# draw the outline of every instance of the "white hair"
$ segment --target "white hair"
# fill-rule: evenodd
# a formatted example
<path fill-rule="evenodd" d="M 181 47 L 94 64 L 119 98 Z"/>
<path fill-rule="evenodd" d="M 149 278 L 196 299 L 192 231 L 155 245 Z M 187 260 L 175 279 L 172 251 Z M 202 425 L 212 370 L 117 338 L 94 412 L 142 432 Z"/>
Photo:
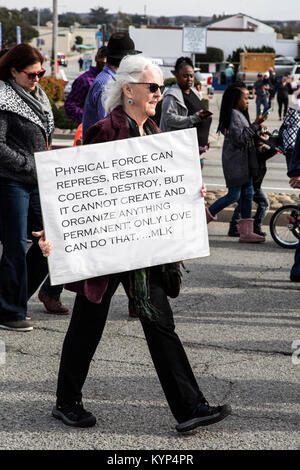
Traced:
<path fill-rule="evenodd" d="M 118 70 L 115 76 L 115 80 L 110 80 L 105 87 L 102 96 L 102 102 L 107 112 L 111 112 L 116 107 L 122 104 L 123 91 L 122 88 L 123 85 L 131 82 L 138 82 L 141 75 L 145 70 L 157 70 L 163 80 L 163 75 L 161 69 L 153 63 L 152 59 L 143 56 L 139 54 L 136 55 L 130 55 L 123 58 L 119 65 Z"/>

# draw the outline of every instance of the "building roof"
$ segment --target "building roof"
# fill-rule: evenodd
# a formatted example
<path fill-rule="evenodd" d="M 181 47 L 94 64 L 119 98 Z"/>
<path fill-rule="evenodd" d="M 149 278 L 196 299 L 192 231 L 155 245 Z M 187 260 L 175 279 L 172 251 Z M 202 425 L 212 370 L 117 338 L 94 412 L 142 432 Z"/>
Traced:
<path fill-rule="evenodd" d="M 273 33 L 275 29 L 258 20 L 246 15 L 242 13 L 237 14 L 232 16 L 208 25 L 208 30 L 217 31 L 239 31 L 258 32 Z"/>

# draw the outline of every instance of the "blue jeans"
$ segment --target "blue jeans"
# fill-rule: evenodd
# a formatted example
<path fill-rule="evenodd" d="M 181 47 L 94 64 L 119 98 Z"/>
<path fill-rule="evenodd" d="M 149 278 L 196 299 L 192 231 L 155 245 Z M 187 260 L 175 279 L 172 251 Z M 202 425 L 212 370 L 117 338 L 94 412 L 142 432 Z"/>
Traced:
<path fill-rule="evenodd" d="M 294 259 L 294 263 L 291 269 L 291 274 L 298 276 L 300 276 L 300 239 L 299 242 L 297 246 Z"/>
<path fill-rule="evenodd" d="M 261 106 L 263 105 L 263 112 L 267 111 L 269 109 L 269 105 L 268 100 L 266 97 L 261 99 L 260 100 L 257 96 L 256 103 L 257 115 L 260 114 L 261 110 Z"/>
<path fill-rule="evenodd" d="M 254 225 L 260 228 L 265 217 L 269 206 L 269 201 L 264 192 L 260 188 L 255 191 L 253 196 L 253 200 L 257 205 L 257 209 L 254 218 Z M 230 225 L 233 230 L 237 228 L 238 219 L 240 219 L 240 205 L 238 204 L 235 209 L 233 213 Z"/>
<path fill-rule="evenodd" d="M 3 251 L 0 263 L 0 321 L 13 321 L 24 320 L 27 312 L 27 301 L 31 297 L 48 274 L 47 260 L 43 256 L 36 239 L 35 239 L 27 252 L 27 240 L 28 214 L 30 214 L 32 230 L 42 230 L 42 221 L 39 195 L 37 186 L 27 185 L 8 179 L 0 178 L 0 215 L 1 239 L 3 246 Z"/>
<path fill-rule="evenodd" d="M 210 213 L 214 216 L 219 212 L 230 205 L 236 202 L 240 201 L 240 206 L 241 216 L 243 219 L 250 218 L 251 214 L 253 195 L 253 190 L 252 179 L 249 182 L 241 186 L 233 187 L 228 187 L 228 193 L 224 196 L 220 198 L 212 204 L 209 208 Z"/>

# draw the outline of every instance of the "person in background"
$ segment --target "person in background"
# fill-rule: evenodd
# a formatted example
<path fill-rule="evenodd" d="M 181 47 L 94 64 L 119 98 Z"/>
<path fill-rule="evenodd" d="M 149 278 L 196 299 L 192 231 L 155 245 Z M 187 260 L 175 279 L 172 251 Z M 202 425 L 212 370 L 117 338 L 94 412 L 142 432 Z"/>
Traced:
<path fill-rule="evenodd" d="M 300 113 L 300 78 L 296 84 L 295 83 L 293 89 L 293 93 L 295 97 L 296 106 L 295 106 L 298 113 Z"/>
<path fill-rule="evenodd" d="M 107 113 L 102 102 L 102 93 L 107 83 L 111 80 L 113 80 L 121 60 L 127 55 L 136 54 L 140 53 L 140 51 L 136 51 L 134 43 L 127 32 L 118 32 L 113 34 L 108 41 L 106 53 L 107 55 L 107 63 L 104 67 L 101 73 L 97 76 L 89 90 L 85 104 L 82 124 L 83 130 L 83 138 L 85 138 L 88 129 L 94 124 L 105 117 Z"/>
<path fill-rule="evenodd" d="M 292 188 L 300 190 L 300 128 L 297 134 L 296 142 L 292 156 L 288 172 L 287 174 L 290 178 L 289 184 Z M 300 282 L 300 239 L 296 249 L 294 260 L 294 263 L 291 269 L 290 274 L 290 280 L 293 282 Z"/>
<path fill-rule="evenodd" d="M 78 61 L 79 67 L 79 71 L 82 71 L 83 69 L 83 60 L 81 56 Z"/>
<path fill-rule="evenodd" d="M 235 202 L 239 202 L 241 217 L 238 223 L 239 241 L 245 243 L 260 243 L 265 241 L 265 237 L 258 235 L 253 232 L 253 220 L 251 217 L 253 194 L 253 179 L 258 173 L 258 164 L 255 146 L 255 137 L 266 117 L 262 117 L 258 115 L 254 123 L 250 123 L 248 112 L 249 98 L 249 91 L 242 86 L 232 85 L 225 90 L 222 100 L 218 129 L 225 136 L 222 151 L 222 165 L 228 193 L 213 203 L 210 207 L 206 207 L 207 219 L 207 223 L 217 220 L 216 214 Z"/>
<path fill-rule="evenodd" d="M 164 132 L 195 127 L 197 132 L 200 160 L 202 154 L 208 149 L 209 143 L 209 132 L 212 121 L 211 114 L 207 109 L 201 98 L 201 96 L 193 86 L 194 82 L 194 69 L 192 60 L 188 57 L 181 57 L 176 60 L 175 73 L 177 83 L 165 91 L 163 96 L 160 125 L 160 129 Z M 203 166 L 203 160 L 200 165 Z"/>
<path fill-rule="evenodd" d="M 3 251 L 0 264 L 0 328 L 15 331 L 30 331 L 34 328 L 28 318 L 27 305 L 28 299 L 32 296 L 48 274 L 48 265 L 40 254 L 38 244 L 34 241 L 27 251 L 27 238 L 29 219 L 31 229 L 40 230 L 42 226 L 42 219 L 34 157 L 34 153 L 50 149 L 51 140 L 54 124 L 51 106 L 47 97 L 39 84 L 39 80 L 46 73 L 42 67 L 43 58 L 38 50 L 27 44 L 18 44 L 3 55 L 0 60 L 0 207 L 0 222 Z"/>
<path fill-rule="evenodd" d="M 276 82 L 276 76 L 273 67 L 270 67 L 268 70 L 269 91 L 269 109 L 273 108 L 272 107 L 272 100 L 273 100 L 275 96 Z"/>
<path fill-rule="evenodd" d="M 269 206 L 269 202 L 268 198 L 262 189 L 262 183 L 267 171 L 266 161 L 277 153 L 277 150 L 267 147 L 261 141 L 257 146 L 256 150 L 258 163 L 258 173 L 253 179 L 253 190 L 254 188 L 253 200 L 257 207 L 254 217 L 253 228 L 253 232 L 265 238 L 266 233 L 262 231 L 262 225 L 267 213 Z M 240 235 L 238 229 L 238 222 L 241 216 L 240 211 L 240 205 L 238 204 L 233 213 L 229 226 L 228 236 L 233 237 L 239 237 Z"/>
<path fill-rule="evenodd" d="M 224 72 L 226 81 L 226 85 L 227 87 L 231 85 L 233 82 L 233 80 L 235 73 L 233 64 L 229 63 L 227 67 Z"/>
<path fill-rule="evenodd" d="M 51 286 L 49 277 L 48 275 L 38 294 L 38 298 L 44 305 L 47 313 L 58 314 L 68 314 L 68 308 L 64 306 L 61 302 L 60 297 L 63 290 L 63 285 Z M 32 240 L 31 232 L 36 229 L 35 225 L 36 219 L 35 215 L 29 209 L 28 213 L 27 224 L 27 229 L 28 239 Z M 0 57 L 1 57 L 10 49 L 3 49 L 0 53 Z M 0 243 L 1 241 L 1 227 L 0 229 Z M 27 319 L 29 319 L 29 315 L 27 312 Z"/>
<path fill-rule="evenodd" d="M 89 70 L 84 73 L 75 79 L 72 85 L 72 87 L 64 105 L 65 110 L 68 117 L 79 124 L 82 123 L 84 103 L 90 87 L 94 81 L 97 75 L 102 71 L 104 66 L 106 62 L 106 47 L 104 46 L 99 48 L 95 57 L 96 66 L 90 66 Z"/>
<path fill-rule="evenodd" d="M 261 106 L 263 106 L 263 113 L 265 113 L 269 108 L 268 96 L 269 84 L 264 82 L 264 78 L 262 73 L 258 73 L 257 76 L 257 80 L 254 84 L 253 89 L 253 96 L 256 95 L 256 110 L 257 116 L 259 116 L 261 112 Z"/>
<path fill-rule="evenodd" d="M 122 283 L 127 293 L 133 298 L 156 371 L 172 413 L 178 423 L 176 427 L 178 432 L 184 432 L 223 420 L 231 413 L 230 405 L 210 406 L 199 387 L 181 342 L 176 332 L 173 315 L 167 296 L 162 276 L 162 265 L 104 276 L 76 283 L 76 291 L 81 293 L 76 296 L 72 318 L 64 342 L 58 377 L 57 400 L 51 414 L 68 426 L 87 427 L 95 426 L 96 418 L 92 413 L 85 410 L 82 403 L 82 389 L 94 354 L 101 338 L 105 325 L 111 300 L 119 284 Z M 114 81 L 111 81 L 105 92 L 105 105 L 109 115 L 89 129 L 84 144 L 93 144 L 155 134 L 161 132 L 151 117 L 155 115 L 156 106 L 161 97 L 163 78 L 161 70 L 148 59 L 138 55 L 126 57 L 122 60 Z M 42 233 L 40 245 L 46 257 L 50 252 L 50 242 L 45 241 Z"/>
<path fill-rule="evenodd" d="M 284 118 L 287 112 L 289 101 L 289 94 L 292 94 L 293 92 L 290 82 L 290 81 L 287 75 L 284 75 L 280 81 L 277 81 L 276 85 L 275 94 L 277 94 L 278 110 L 279 120 L 282 120 L 282 110 L 283 112 L 283 116 Z"/>

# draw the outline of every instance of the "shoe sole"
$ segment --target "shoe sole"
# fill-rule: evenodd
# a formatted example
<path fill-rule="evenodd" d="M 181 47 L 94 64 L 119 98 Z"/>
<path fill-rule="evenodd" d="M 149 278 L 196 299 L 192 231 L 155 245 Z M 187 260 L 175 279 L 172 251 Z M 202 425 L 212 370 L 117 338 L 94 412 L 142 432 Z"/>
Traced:
<path fill-rule="evenodd" d="M 180 424 L 176 425 L 176 430 L 179 432 L 185 432 L 190 431 L 198 427 L 210 425 L 218 422 L 224 419 L 231 414 L 232 411 L 230 405 L 224 405 L 219 413 L 209 416 L 200 417 L 192 419 Z"/>
<path fill-rule="evenodd" d="M 69 314 L 69 310 L 65 312 L 63 312 L 51 311 L 46 309 L 45 313 L 44 311 L 45 314 L 60 315 L 67 315 Z"/>
<path fill-rule="evenodd" d="M 0 329 L 8 330 L 8 331 L 25 332 L 31 331 L 33 330 L 33 326 L 22 328 L 15 328 L 3 325 L 0 325 Z"/>
<path fill-rule="evenodd" d="M 93 416 L 91 416 L 84 421 L 81 421 L 80 423 L 69 420 L 65 415 L 54 407 L 52 410 L 52 416 L 57 419 L 61 420 L 65 424 L 69 426 L 76 427 L 83 427 L 83 428 L 87 427 L 91 427 L 95 425 L 96 423 L 96 418 Z"/>
<path fill-rule="evenodd" d="M 242 243 L 261 243 L 265 242 L 265 239 L 259 240 L 252 240 L 254 239 L 250 240 L 252 239 L 243 240 L 239 239 L 239 242 Z"/>

